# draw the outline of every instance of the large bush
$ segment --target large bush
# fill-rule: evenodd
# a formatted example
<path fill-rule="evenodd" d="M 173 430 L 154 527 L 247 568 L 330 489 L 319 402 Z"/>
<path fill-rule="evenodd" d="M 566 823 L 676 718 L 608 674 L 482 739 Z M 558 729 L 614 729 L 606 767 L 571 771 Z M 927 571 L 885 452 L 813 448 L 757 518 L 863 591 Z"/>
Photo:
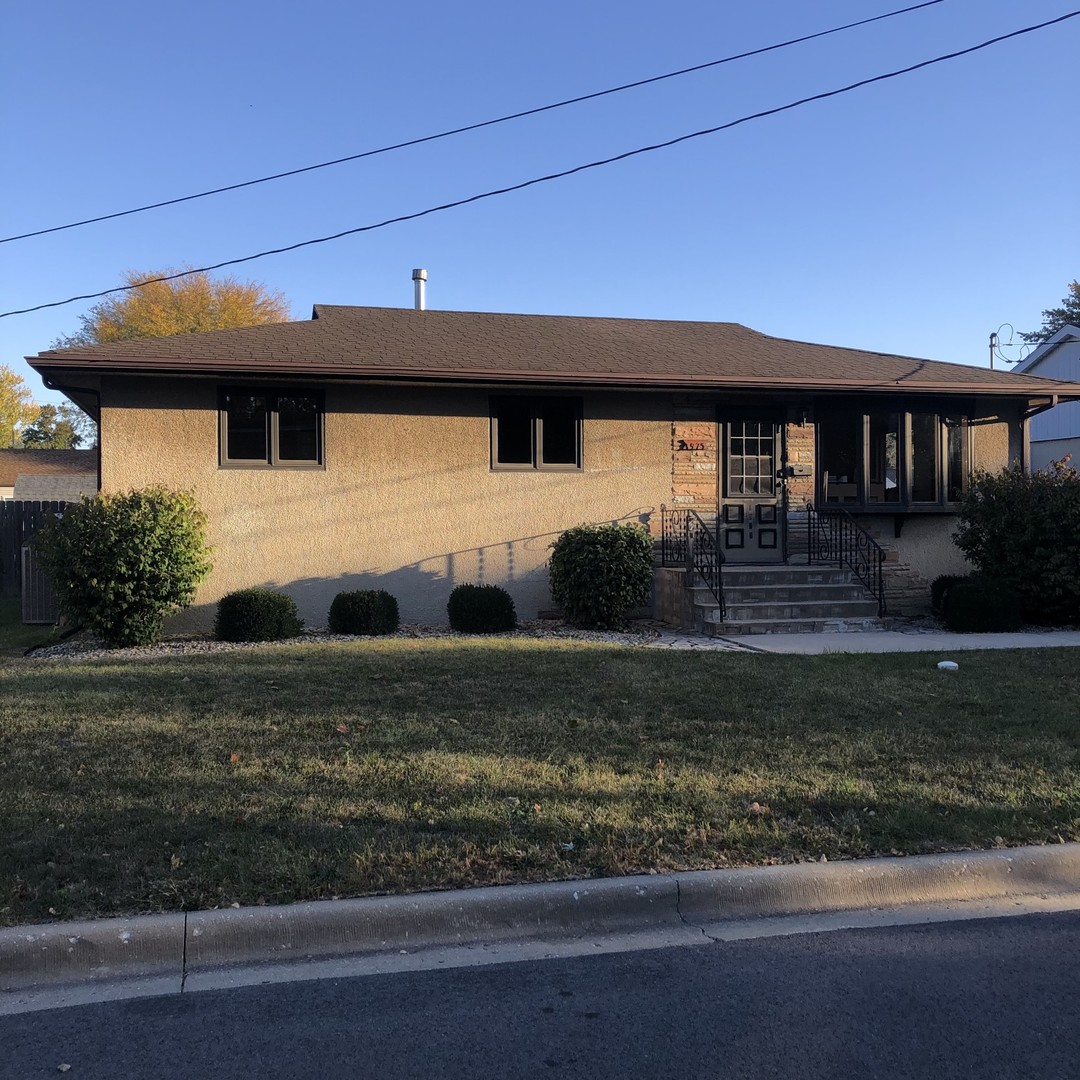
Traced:
<path fill-rule="evenodd" d="M 993 474 L 977 472 L 960 506 L 957 545 L 985 577 L 995 579 L 1020 595 L 1026 621 L 1047 624 L 1080 622 L 1080 475 L 1064 461 L 1052 464 L 1050 470 L 1029 475 L 1015 467 Z"/>
<path fill-rule="evenodd" d="M 286 594 L 266 588 L 252 587 L 227 594 L 218 603 L 214 634 L 218 640 L 234 642 L 250 642 L 282 640 L 299 635 L 303 626 L 294 600 Z"/>
<path fill-rule="evenodd" d="M 571 623 L 582 628 L 606 630 L 622 627 L 629 612 L 648 603 L 653 579 L 653 545 L 650 536 L 642 526 L 636 524 L 581 525 L 565 531 L 553 544 L 549 568 L 551 593 Z"/>
<path fill-rule="evenodd" d="M 517 622 L 513 600 L 505 589 L 495 585 L 460 584 L 451 592 L 447 606 L 448 617 L 451 628 L 458 632 L 471 633 L 494 633 L 514 630 Z"/>
<path fill-rule="evenodd" d="M 191 493 L 149 488 L 120 494 L 100 495 L 67 508 L 62 517 L 47 520 L 35 539 L 36 548 L 53 583 L 61 610 L 80 624 L 96 632 L 109 647 L 150 644 L 160 637 L 165 618 L 187 607 L 212 566 L 205 540 L 206 519 Z"/>
<path fill-rule="evenodd" d="M 1020 629 L 1023 623 L 1020 596 L 1008 586 L 996 581 L 973 577 L 954 581 L 943 594 L 942 617 L 947 629 L 956 632 L 1012 632 Z"/>
<path fill-rule="evenodd" d="M 384 590 L 344 591 L 336 595 L 329 610 L 328 621 L 329 628 L 333 633 L 352 635 L 378 635 L 395 633 L 399 625 L 399 610 L 396 598 Z"/>

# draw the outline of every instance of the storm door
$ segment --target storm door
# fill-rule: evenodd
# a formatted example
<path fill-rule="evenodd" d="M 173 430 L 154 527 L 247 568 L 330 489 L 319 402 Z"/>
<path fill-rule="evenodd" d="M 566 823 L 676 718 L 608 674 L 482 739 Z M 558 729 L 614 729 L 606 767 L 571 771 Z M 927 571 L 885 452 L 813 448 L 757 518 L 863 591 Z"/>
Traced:
<path fill-rule="evenodd" d="M 782 464 L 783 424 L 755 419 L 737 419 L 724 422 L 723 474 L 720 480 L 719 519 L 720 545 L 727 562 L 767 563 L 784 561 L 784 522 L 781 480 L 776 475 Z"/>

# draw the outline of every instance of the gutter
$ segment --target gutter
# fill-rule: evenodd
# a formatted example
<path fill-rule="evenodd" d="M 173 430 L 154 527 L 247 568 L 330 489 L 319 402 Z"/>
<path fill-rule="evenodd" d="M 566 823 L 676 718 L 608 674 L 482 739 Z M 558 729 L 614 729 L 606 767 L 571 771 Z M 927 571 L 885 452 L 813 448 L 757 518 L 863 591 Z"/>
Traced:
<path fill-rule="evenodd" d="M 903 379 L 858 380 L 784 379 L 751 379 L 729 376 L 681 374 L 662 376 L 627 373 L 586 373 L 566 371 L 478 371 L 474 369 L 419 369 L 390 366 L 360 370 L 349 364 L 323 364 L 306 371 L 291 370 L 286 373 L 265 359 L 232 361 L 226 365 L 209 361 L 178 369 L 172 360 L 141 360 L 137 367 L 109 366 L 108 374 L 234 377 L 242 375 L 296 381 L 335 377 L 358 382 L 385 381 L 422 384 L 455 382 L 466 385 L 481 384 L 582 385 L 640 390 L 665 389 L 719 389 L 833 391 L 858 392 L 902 391 L 913 394 L 966 394 L 1033 397 L 1033 393 L 1054 394 L 1061 400 L 1080 400 L 1080 384 L 1045 383 L 1038 387 L 979 383 L 931 382 L 910 383 Z M 31 364 L 45 379 L 44 371 L 94 371 L 93 362 L 76 365 Z"/>

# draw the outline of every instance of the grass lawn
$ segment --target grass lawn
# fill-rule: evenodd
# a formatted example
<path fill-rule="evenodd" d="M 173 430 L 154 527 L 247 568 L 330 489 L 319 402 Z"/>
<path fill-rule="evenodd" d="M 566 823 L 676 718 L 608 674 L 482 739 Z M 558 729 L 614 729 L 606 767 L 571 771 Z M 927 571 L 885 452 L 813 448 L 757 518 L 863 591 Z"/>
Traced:
<path fill-rule="evenodd" d="M 460 886 L 1008 845 L 1080 839 L 1080 659 L 1075 649 L 961 653 L 958 673 L 939 673 L 934 654 L 790 656 L 686 652 L 522 639 L 377 639 L 355 644 L 289 646 L 144 661 L 55 662 L 0 659 L 0 922 L 9 924 L 88 915 L 187 909 Z"/>
<path fill-rule="evenodd" d="M 21 599 L 17 597 L 0 596 L 0 658 L 22 657 L 28 649 L 38 647 L 52 641 L 58 634 L 55 626 L 23 625 L 21 621 Z"/>

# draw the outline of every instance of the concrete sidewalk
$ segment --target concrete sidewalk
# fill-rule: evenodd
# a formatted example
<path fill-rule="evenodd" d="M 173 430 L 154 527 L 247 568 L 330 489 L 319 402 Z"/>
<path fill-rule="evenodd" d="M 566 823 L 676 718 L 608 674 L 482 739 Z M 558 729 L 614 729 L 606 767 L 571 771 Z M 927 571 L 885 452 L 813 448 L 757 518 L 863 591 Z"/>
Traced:
<path fill-rule="evenodd" d="M 713 638 L 703 635 L 663 630 L 661 636 L 646 647 L 714 651 L 742 651 L 815 655 L 827 653 L 883 653 L 922 652 L 941 653 L 940 659 L 949 657 L 951 653 L 970 650 L 1080 647 L 1080 630 L 1025 631 L 1012 633 L 979 633 L 963 634 L 944 631 L 897 629 L 899 630 L 780 634 L 759 634 Z"/>

